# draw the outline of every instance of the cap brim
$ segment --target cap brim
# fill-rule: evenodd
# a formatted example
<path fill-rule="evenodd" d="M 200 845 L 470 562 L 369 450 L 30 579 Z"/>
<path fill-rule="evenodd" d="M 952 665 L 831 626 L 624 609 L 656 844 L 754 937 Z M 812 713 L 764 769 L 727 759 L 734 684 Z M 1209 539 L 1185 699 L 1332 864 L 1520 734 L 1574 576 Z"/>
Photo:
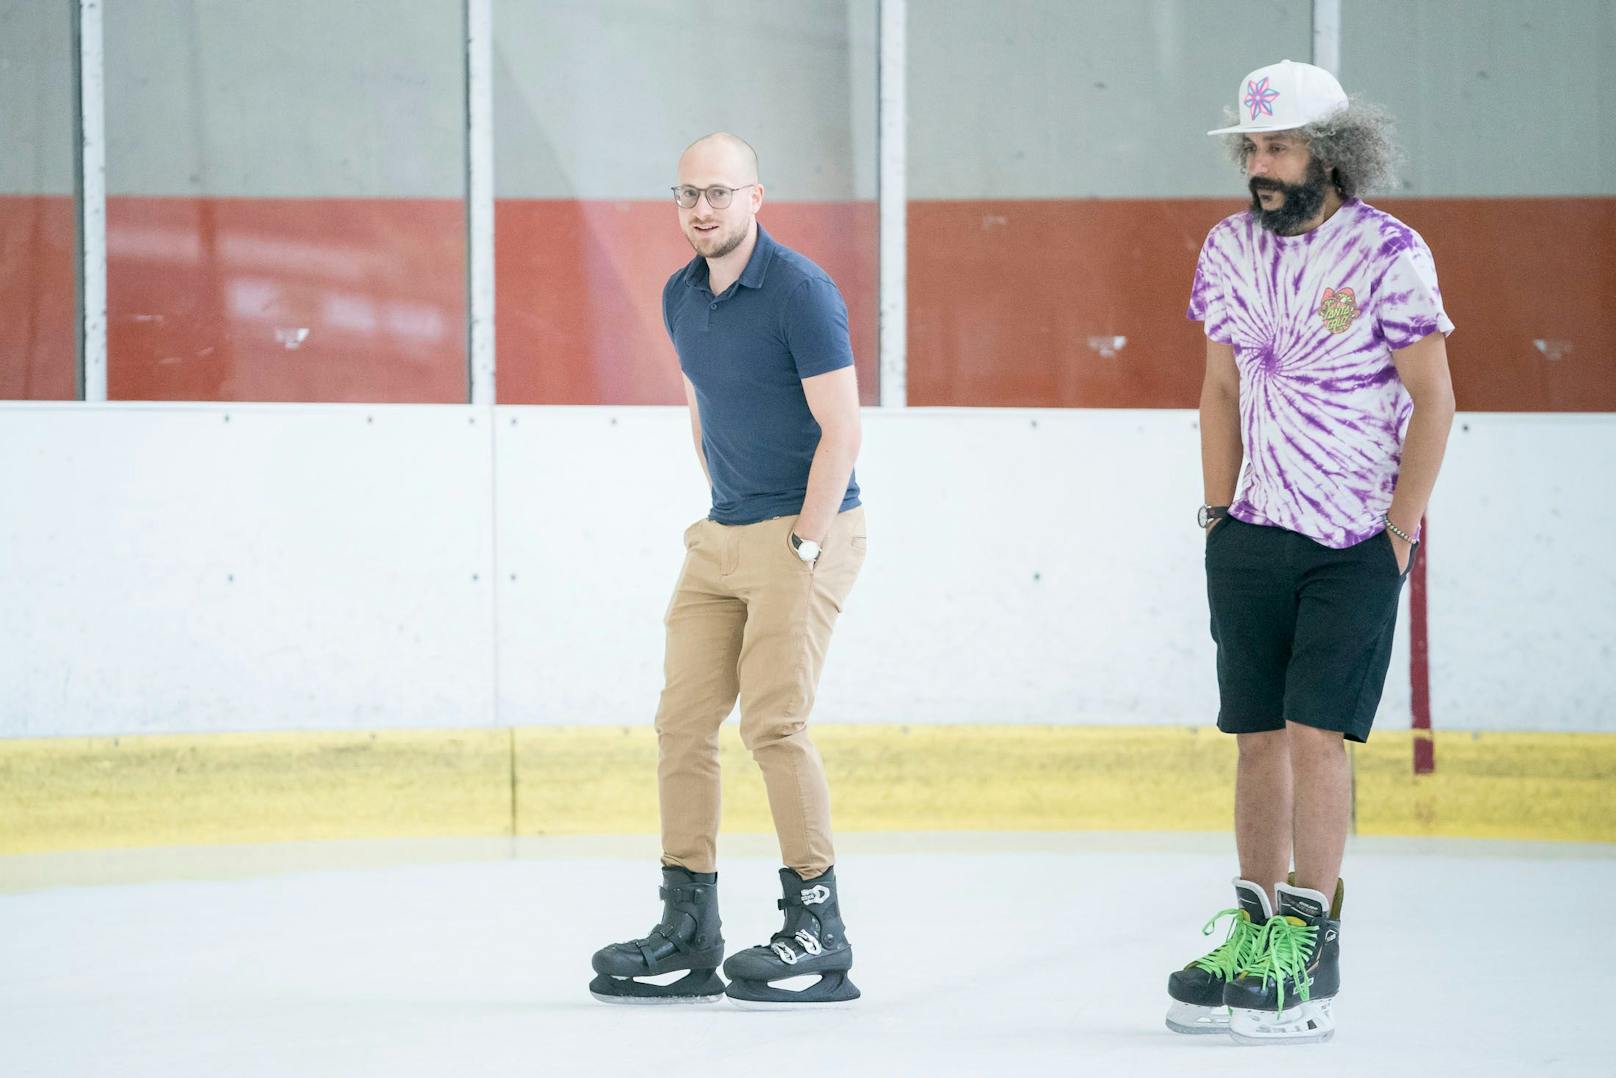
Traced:
<path fill-rule="evenodd" d="M 1207 135 L 1219 135 L 1235 133 L 1266 133 L 1296 129 L 1298 125 L 1294 124 L 1268 123 L 1250 124 L 1242 123 L 1231 126 L 1208 131 Z"/>

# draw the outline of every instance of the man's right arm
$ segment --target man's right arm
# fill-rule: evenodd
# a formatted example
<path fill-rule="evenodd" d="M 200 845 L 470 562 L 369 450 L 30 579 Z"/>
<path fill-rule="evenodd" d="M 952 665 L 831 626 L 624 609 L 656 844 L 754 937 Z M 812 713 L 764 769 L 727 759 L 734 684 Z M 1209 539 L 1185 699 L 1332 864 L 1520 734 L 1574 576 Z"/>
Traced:
<path fill-rule="evenodd" d="M 711 479 L 703 447 L 701 422 L 695 389 L 688 376 L 682 376 L 685 394 L 688 402 L 692 432 L 695 449 L 704 477 L 711 489 Z"/>
<path fill-rule="evenodd" d="M 1233 502 L 1243 457 L 1243 445 L 1240 427 L 1239 400 L 1239 376 L 1232 345 L 1208 339 L 1205 372 L 1199 408 L 1205 505 L 1226 506 Z"/>

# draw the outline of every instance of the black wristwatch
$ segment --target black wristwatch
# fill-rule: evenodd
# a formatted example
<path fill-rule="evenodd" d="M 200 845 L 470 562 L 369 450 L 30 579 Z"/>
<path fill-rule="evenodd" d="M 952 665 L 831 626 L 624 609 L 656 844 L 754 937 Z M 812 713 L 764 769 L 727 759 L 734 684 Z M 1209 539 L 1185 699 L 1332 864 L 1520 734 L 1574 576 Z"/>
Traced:
<path fill-rule="evenodd" d="M 1199 508 L 1197 515 L 1197 522 L 1200 528 L 1205 529 L 1213 522 L 1228 516 L 1229 506 L 1214 506 L 1202 504 Z"/>

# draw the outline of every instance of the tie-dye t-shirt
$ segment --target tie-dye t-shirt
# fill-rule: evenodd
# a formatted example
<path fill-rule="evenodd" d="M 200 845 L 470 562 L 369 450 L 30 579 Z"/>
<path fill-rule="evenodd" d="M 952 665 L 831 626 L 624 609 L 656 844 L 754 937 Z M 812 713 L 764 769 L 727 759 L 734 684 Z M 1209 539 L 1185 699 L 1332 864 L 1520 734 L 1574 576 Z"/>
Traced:
<path fill-rule="evenodd" d="M 1444 312 L 1432 255 L 1420 236 L 1395 218 L 1353 198 L 1314 231 L 1283 237 L 1263 228 L 1249 211 L 1228 217 L 1213 228 L 1203 243 L 1187 316 L 1203 323 L 1208 339 L 1232 345 L 1240 378 L 1239 397 L 1245 464 L 1230 513 L 1243 521 L 1292 530 L 1333 548 L 1348 547 L 1381 532 L 1397 479 L 1403 438 L 1413 406 L 1390 355 L 1437 331 L 1447 334 L 1455 328 Z"/>

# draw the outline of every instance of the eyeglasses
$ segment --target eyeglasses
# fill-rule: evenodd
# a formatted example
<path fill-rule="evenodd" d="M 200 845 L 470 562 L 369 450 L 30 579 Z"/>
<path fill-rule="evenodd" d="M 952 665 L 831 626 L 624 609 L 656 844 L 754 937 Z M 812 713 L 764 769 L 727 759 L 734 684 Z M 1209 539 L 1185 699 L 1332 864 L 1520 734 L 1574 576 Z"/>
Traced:
<path fill-rule="evenodd" d="M 687 209 L 694 208 L 700 198 L 704 195 L 710 208 L 720 210 L 730 205 L 733 195 L 737 191 L 756 186 L 756 182 L 736 187 L 716 185 L 703 188 L 687 185 L 675 186 L 671 188 L 675 201 L 679 207 Z"/>

